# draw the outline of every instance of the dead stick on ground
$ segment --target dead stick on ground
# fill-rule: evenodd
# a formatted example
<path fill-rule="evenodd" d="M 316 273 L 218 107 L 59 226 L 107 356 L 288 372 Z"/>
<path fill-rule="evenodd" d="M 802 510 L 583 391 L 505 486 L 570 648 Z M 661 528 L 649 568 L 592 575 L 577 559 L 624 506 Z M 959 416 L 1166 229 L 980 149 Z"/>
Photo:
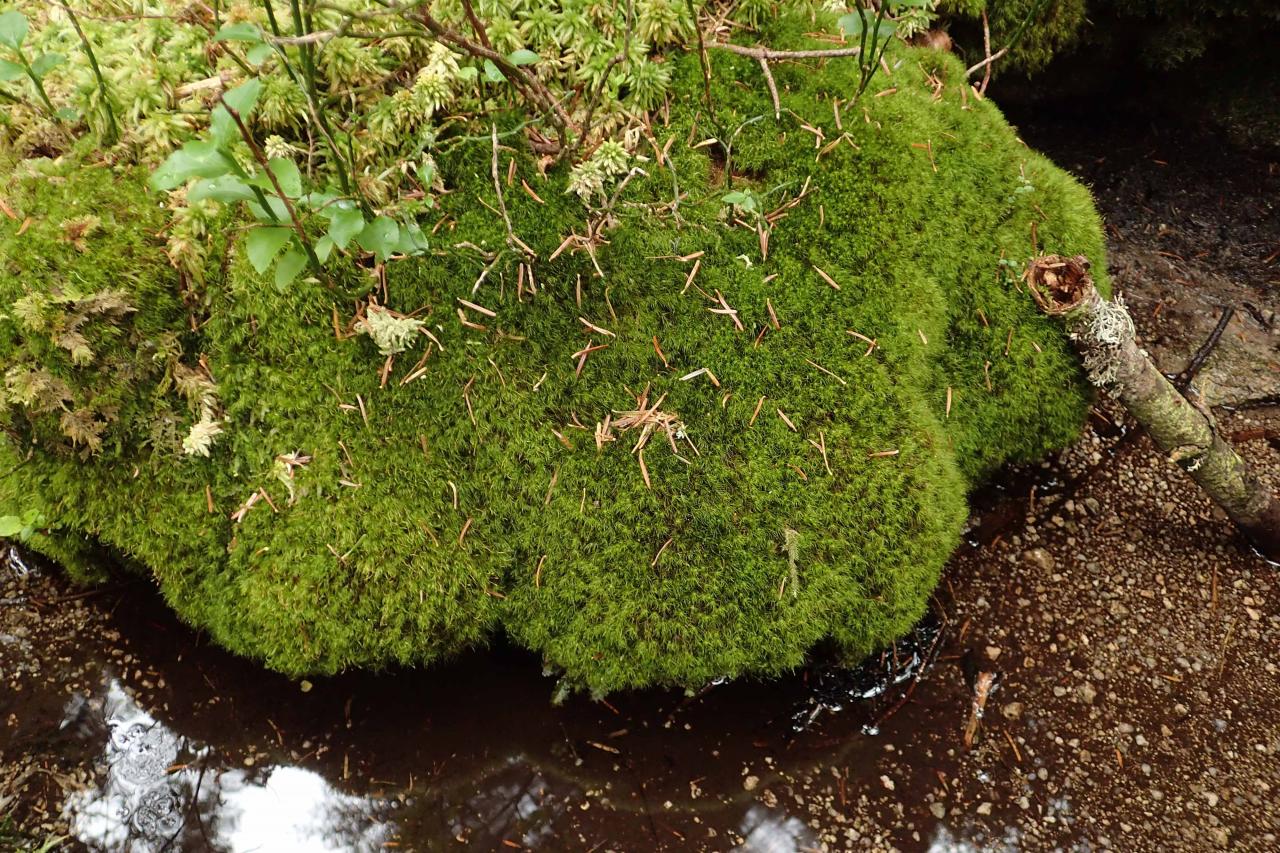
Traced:
<path fill-rule="evenodd" d="M 1039 307 L 1049 315 L 1062 317 L 1093 384 L 1107 389 L 1145 429 L 1156 444 L 1213 499 L 1260 552 L 1269 559 L 1280 560 L 1280 500 L 1268 491 L 1220 434 L 1209 409 L 1183 396 L 1159 371 L 1136 342 L 1133 322 L 1120 300 L 1103 301 L 1088 272 L 1090 262 L 1084 257 L 1044 256 L 1031 261 L 1025 278 Z"/>

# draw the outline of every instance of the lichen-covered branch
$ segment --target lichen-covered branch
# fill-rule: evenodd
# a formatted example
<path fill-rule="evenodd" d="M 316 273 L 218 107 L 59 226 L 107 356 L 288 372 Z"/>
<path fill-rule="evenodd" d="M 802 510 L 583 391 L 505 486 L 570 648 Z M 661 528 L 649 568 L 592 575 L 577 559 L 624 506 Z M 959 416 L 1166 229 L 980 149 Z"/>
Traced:
<path fill-rule="evenodd" d="M 1267 558 L 1280 559 L 1280 500 L 1261 484 L 1246 464 L 1219 433 L 1212 415 L 1205 407 L 1182 395 L 1158 370 L 1143 350 L 1136 345 L 1133 322 L 1120 299 L 1105 301 L 1094 287 L 1086 257 L 1045 256 L 1032 261 L 1026 274 L 1029 287 L 1040 308 L 1050 315 L 1062 317 L 1094 384 L 1108 389 L 1144 427 L 1155 443 L 1209 495 Z"/>

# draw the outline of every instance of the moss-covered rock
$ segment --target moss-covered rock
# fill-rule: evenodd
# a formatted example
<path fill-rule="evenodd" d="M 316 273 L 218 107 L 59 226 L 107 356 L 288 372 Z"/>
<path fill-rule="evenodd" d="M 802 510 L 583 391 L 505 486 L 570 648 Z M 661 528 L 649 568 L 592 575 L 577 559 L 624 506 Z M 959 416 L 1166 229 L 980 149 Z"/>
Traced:
<path fill-rule="evenodd" d="M 674 60 L 675 99 L 592 243 L 564 241 L 595 223 L 557 168 L 543 176 L 520 144 L 501 150 L 496 195 L 487 134 L 436 152 L 445 186 L 428 257 L 391 262 L 380 278 L 331 262 L 333 282 L 303 281 L 281 293 L 251 269 L 238 247 L 216 250 L 202 286 L 182 282 L 163 257 L 159 199 L 145 196 L 139 175 L 92 166 L 16 170 L 3 191 L 18 220 L 0 219 L 0 305 L 29 297 L 118 292 L 132 310 L 96 318 L 101 352 L 78 364 L 14 316 L 0 321 L 0 358 L 11 373 L 39 361 L 54 379 L 115 406 L 95 454 L 31 406 L 9 397 L 0 452 L 0 512 L 37 507 L 54 526 L 35 545 L 72 562 L 93 541 L 149 571 L 177 612 L 229 648 L 289 673 L 328 673 L 355 666 L 426 663 L 488 638 L 500 628 L 593 691 L 786 671 L 824 639 L 853 657 L 894 639 L 918 618 L 966 519 L 965 491 L 1003 461 L 1035 458 L 1076 435 L 1088 398 L 1063 334 L 1040 317 L 1010 271 L 1039 250 L 1103 258 L 1102 234 L 1086 190 L 1018 141 L 994 106 L 966 94 L 962 67 L 953 58 L 895 46 L 884 76 L 853 106 L 858 73 L 851 62 L 775 63 L 783 115 L 778 122 L 754 62 L 713 50 L 716 122 L 706 118 L 696 58 Z M 374 301 L 426 323 L 414 346 L 388 362 L 356 325 Z M 215 381 L 221 428 L 208 457 L 183 454 L 179 437 L 198 418 L 199 378 Z M 733 135 L 733 189 L 753 202 L 729 206 L 724 162 L 711 156 L 714 123 Z M 104 223 L 75 246 L 61 222 L 89 214 Z M 510 247 L 500 208 L 536 259 Z"/>

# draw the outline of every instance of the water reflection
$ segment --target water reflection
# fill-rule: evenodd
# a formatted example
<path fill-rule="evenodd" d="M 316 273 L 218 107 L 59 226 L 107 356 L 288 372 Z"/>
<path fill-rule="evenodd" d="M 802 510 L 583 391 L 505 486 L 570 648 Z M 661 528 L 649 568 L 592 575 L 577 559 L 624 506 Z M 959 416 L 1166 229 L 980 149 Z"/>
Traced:
<path fill-rule="evenodd" d="M 493 775 L 482 780 L 471 795 L 452 807 L 445 806 L 450 831 L 454 839 L 480 849 L 496 849 L 514 844 L 526 849 L 554 849 L 558 823 L 571 801 L 581 798 L 581 791 L 574 785 L 548 778 L 539 769 L 530 767 L 524 760 L 513 757 Z M 432 808 L 433 804 L 424 801 L 412 804 L 415 813 Z"/>
<path fill-rule="evenodd" d="M 1033 837 L 1029 837 L 1023 829 L 1015 825 L 1005 827 L 997 834 L 990 834 L 978 827 L 968 825 L 964 831 L 956 831 L 939 822 L 927 847 L 928 853 L 1017 853 L 1030 848 L 1043 846 L 1043 842 Z M 1061 796 L 1048 799 L 1044 813 L 1039 819 L 1043 823 L 1052 824 L 1057 822 L 1070 827 L 1075 822 L 1070 801 Z M 1091 853 L 1095 848 L 1088 840 L 1076 840 L 1067 845 L 1047 848 L 1055 853 Z"/>
<path fill-rule="evenodd" d="M 399 801 L 340 793 L 317 773 L 290 765 L 247 769 L 217 767 L 214 751 L 169 729 L 132 700 L 116 678 L 108 678 L 103 696 L 89 697 L 77 693 L 68 703 L 61 728 L 103 740 L 97 785 L 69 795 L 63 810 L 77 839 L 93 850 L 134 853 L 197 849 L 217 851 L 295 851 L 299 853 L 380 850 L 398 834 L 392 814 Z"/>
<path fill-rule="evenodd" d="M 748 809 L 741 822 L 740 830 L 744 840 L 740 848 L 745 853 L 797 853 L 801 851 L 814 851 L 824 849 L 814 834 L 804 822 L 777 809 L 768 809 L 759 805 L 753 805 Z"/>

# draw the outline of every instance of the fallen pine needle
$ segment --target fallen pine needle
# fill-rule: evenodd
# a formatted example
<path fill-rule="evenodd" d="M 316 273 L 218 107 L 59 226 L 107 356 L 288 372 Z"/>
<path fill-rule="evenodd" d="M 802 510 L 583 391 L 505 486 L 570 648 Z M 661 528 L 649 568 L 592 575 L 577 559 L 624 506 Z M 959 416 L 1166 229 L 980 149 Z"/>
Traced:
<path fill-rule="evenodd" d="M 699 257 L 695 262 L 693 267 L 689 273 L 681 293 L 685 293 L 692 284 L 700 269 L 701 260 Z"/>
<path fill-rule="evenodd" d="M 681 377 L 679 381 L 688 381 L 697 377 L 705 374 L 714 387 L 719 388 L 720 383 L 711 370 L 704 367 L 695 370 Z"/>
<path fill-rule="evenodd" d="M 872 338 L 853 330 L 846 330 L 846 334 L 854 337 L 868 344 L 868 348 L 864 353 L 863 357 L 869 356 L 878 346 L 878 339 Z"/>
<path fill-rule="evenodd" d="M 847 386 L 847 381 L 833 372 L 819 364 L 807 358 L 804 360 L 810 365 L 822 372 L 834 378 L 843 386 Z"/>
<path fill-rule="evenodd" d="M 670 368 L 668 361 L 659 343 L 657 336 L 655 334 L 652 339 L 653 345 L 656 353 L 662 361 L 665 368 Z"/>
<path fill-rule="evenodd" d="M 579 315 L 578 319 L 587 329 L 607 336 L 616 338 L 616 333 L 592 323 Z"/>
<path fill-rule="evenodd" d="M 457 301 L 464 306 L 491 318 L 496 318 L 496 312 L 485 307 L 469 301 L 458 296 Z"/>
<path fill-rule="evenodd" d="M 813 268 L 820 276 L 820 277 L 834 289 L 838 291 L 841 290 L 840 286 L 830 275 L 820 268 L 813 264 Z"/>
<path fill-rule="evenodd" d="M 966 748 L 971 748 L 985 712 L 985 706 L 998 680 L 996 672 L 984 671 L 978 674 L 975 680 L 973 698 L 968 722 L 965 729 L 963 741 Z"/>
<path fill-rule="evenodd" d="M 545 202 L 529 185 L 522 177 L 521 179 L 521 184 L 526 193 L 539 204 L 545 204 Z"/>
<path fill-rule="evenodd" d="M 1015 755 L 1017 762 L 1022 763 L 1022 756 L 1014 740 L 1007 729 L 1004 732 L 1005 736 Z"/>

